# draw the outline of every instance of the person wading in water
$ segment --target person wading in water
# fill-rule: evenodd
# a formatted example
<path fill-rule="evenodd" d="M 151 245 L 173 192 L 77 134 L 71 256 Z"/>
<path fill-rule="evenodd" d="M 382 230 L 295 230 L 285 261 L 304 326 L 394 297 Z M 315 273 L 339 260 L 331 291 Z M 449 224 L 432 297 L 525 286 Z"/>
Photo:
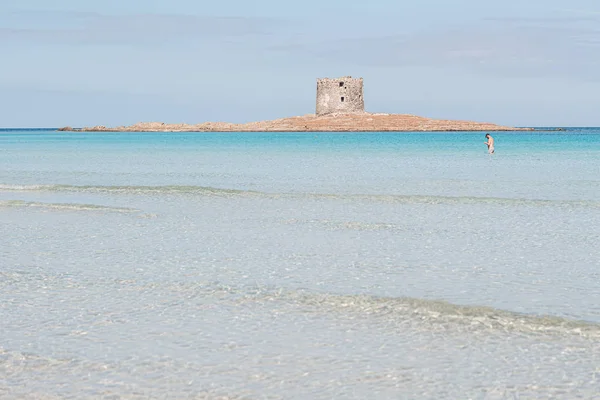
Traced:
<path fill-rule="evenodd" d="M 487 140 L 487 142 L 483 142 L 488 146 L 488 152 L 489 154 L 493 154 L 495 150 L 494 147 L 494 139 L 490 134 L 486 134 L 485 136 Z"/>

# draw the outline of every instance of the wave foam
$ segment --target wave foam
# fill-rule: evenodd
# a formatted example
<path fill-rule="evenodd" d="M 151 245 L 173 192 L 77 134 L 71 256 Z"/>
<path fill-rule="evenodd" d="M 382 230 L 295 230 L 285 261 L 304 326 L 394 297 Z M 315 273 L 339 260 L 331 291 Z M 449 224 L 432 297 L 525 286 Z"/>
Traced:
<path fill-rule="evenodd" d="M 32 202 L 17 200 L 12 200 L 8 201 L 0 201 L 0 207 L 23 207 L 38 208 L 56 210 L 90 211 L 104 211 L 130 213 L 138 212 L 141 211 L 133 208 L 104 206 L 89 204 L 67 203 L 54 203 Z"/>
<path fill-rule="evenodd" d="M 74 192 L 120 194 L 127 194 L 131 195 L 144 194 L 162 195 L 167 194 L 188 194 L 192 195 L 229 197 L 234 196 L 255 196 L 267 198 L 284 198 L 299 199 L 306 198 L 318 200 L 348 200 L 404 204 L 418 204 L 435 205 L 439 204 L 452 205 L 486 204 L 495 205 L 532 206 L 555 206 L 600 208 L 600 201 L 588 200 L 560 200 L 492 197 L 459 196 L 420 195 L 384 194 L 338 194 L 316 193 L 272 193 L 244 190 L 219 188 L 203 186 L 183 185 L 151 186 L 110 186 L 88 185 L 22 185 L 0 184 L 0 191 L 17 192 Z"/>
<path fill-rule="evenodd" d="M 0 184 L 0 191 L 11 191 L 16 192 L 31 191 L 54 192 L 77 192 L 100 193 L 143 194 L 185 194 L 224 195 L 254 193 L 249 191 L 199 186 L 179 186 L 175 185 L 159 186 L 112 186 L 78 185 L 12 185 Z"/>
<path fill-rule="evenodd" d="M 600 324 L 556 316 L 523 314 L 484 306 L 457 305 L 445 301 L 402 297 L 381 297 L 365 295 L 346 295 L 314 293 L 301 290 L 284 291 L 280 290 L 266 291 L 262 290 L 245 296 L 245 300 L 268 301 L 277 300 L 313 309 L 319 312 L 352 314 L 353 318 L 367 317 L 385 319 L 387 323 L 409 320 L 448 328 L 453 327 L 468 331 L 500 331 L 530 334 L 557 335 L 573 335 L 600 340 Z"/>

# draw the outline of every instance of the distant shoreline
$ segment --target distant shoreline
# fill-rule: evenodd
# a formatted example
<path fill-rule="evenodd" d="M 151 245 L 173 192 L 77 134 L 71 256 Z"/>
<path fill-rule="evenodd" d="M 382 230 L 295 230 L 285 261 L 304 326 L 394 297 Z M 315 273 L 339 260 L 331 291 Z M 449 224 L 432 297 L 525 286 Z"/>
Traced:
<path fill-rule="evenodd" d="M 413 115 L 401 114 L 361 113 L 351 114 L 334 114 L 322 116 L 317 116 L 313 114 L 267 121 L 254 122 L 238 124 L 222 122 L 207 122 L 199 124 L 169 124 L 158 122 L 139 123 L 129 126 L 108 127 L 104 126 L 85 127 L 81 128 L 64 127 L 57 130 L 62 131 L 93 132 L 445 132 L 468 131 L 532 131 L 537 129 L 531 128 L 519 128 L 487 123 L 469 121 L 432 119 Z"/>

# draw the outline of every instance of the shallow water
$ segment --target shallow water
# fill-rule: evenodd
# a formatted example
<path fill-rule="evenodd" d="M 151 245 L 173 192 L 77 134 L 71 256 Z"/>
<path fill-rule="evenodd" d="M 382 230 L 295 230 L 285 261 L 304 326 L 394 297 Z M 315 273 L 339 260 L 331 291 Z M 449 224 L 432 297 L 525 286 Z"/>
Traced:
<path fill-rule="evenodd" d="M 417 398 L 593 398 L 600 395 L 600 249 L 600 129 L 580 129 L 563 132 L 495 133 L 497 154 L 488 156 L 481 133 L 384 133 L 380 134 L 210 133 L 81 134 L 44 131 L 1 131 L 0 143 L 0 398 Z"/>

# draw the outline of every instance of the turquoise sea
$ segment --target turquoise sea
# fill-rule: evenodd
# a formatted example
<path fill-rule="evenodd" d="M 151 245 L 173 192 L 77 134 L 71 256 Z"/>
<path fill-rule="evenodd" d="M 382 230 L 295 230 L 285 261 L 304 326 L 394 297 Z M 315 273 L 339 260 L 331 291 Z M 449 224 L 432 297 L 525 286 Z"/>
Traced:
<path fill-rule="evenodd" d="M 483 132 L 429 133 L 86 133 L 0 129 L 0 399 L 538 399 L 600 398 L 600 128 L 569 128 L 563 131 L 495 132 L 496 155 L 487 154 Z"/>

